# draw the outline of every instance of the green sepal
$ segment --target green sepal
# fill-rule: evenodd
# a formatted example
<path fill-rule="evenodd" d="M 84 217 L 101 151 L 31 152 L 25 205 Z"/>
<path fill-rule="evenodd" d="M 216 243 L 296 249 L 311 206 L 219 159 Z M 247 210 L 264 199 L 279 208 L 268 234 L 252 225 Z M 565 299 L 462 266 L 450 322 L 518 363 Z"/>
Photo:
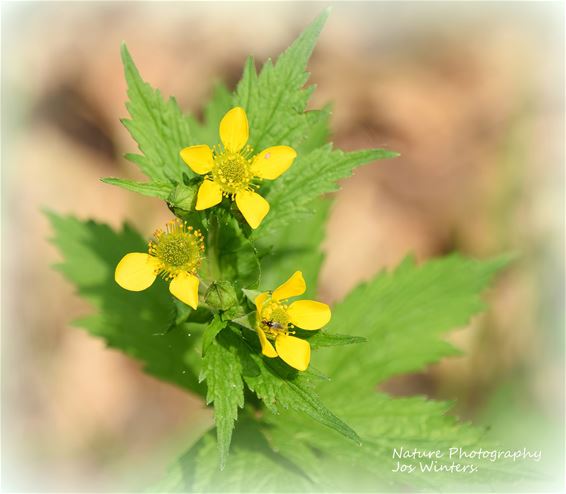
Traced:
<path fill-rule="evenodd" d="M 195 180 L 190 180 L 188 185 L 180 184 L 174 187 L 166 198 L 169 206 L 183 211 L 190 212 L 195 211 L 196 200 L 199 186 L 202 181 L 197 179 Z"/>
<path fill-rule="evenodd" d="M 258 290 L 245 289 L 241 289 L 246 298 L 253 304 L 255 304 L 255 300 L 262 292 Z"/>
<path fill-rule="evenodd" d="M 232 319 L 231 321 L 235 323 L 252 331 L 255 331 L 255 311 L 253 311 L 246 314 L 236 318 Z"/>

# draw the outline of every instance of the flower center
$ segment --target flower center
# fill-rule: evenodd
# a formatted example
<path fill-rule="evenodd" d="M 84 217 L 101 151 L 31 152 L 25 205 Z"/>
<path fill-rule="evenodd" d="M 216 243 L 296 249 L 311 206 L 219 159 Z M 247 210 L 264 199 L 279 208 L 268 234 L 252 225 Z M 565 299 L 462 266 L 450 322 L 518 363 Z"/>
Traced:
<path fill-rule="evenodd" d="M 266 334 L 269 338 L 274 339 L 279 334 L 289 334 L 289 327 L 292 327 L 289 322 L 289 317 L 287 311 L 287 306 L 281 302 L 269 301 L 264 306 L 261 311 L 261 316 L 258 324 L 260 327 Z"/>
<path fill-rule="evenodd" d="M 233 152 L 226 150 L 215 149 L 214 161 L 214 165 L 212 169 L 212 178 L 222 189 L 224 195 L 230 196 L 242 191 L 250 189 L 250 183 L 253 178 L 253 174 L 251 170 L 252 158 L 252 151 L 251 147 L 247 146 L 239 152 Z"/>
<path fill-rule="evenodd" d="M 149 246 L 149 254 L 159 259 L 161 266 L 161 274 L 167 279 L 173 278 L 181 272 L 195 273 L 201 262 L 204 249 L 203 237 L 199 230 L 195 230 L 185 222 L 175 219 L 166 224 L 166 231 L 158 230 L 154 231 L 154 240 L 150 241 Z"/>

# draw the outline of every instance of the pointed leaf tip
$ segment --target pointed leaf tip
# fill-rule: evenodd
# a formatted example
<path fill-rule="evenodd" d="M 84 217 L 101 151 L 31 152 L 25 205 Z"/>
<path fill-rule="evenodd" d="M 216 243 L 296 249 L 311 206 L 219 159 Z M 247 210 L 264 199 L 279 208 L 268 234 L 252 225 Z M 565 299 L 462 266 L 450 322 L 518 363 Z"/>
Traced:
<path fill-rule="evenodd" d="M 120 45 L 120 50 L 122 62 L 125 64 L 129 62 L 132 62 L 132 59 L 130 53 L 126 44 L 123 40 Z"/>

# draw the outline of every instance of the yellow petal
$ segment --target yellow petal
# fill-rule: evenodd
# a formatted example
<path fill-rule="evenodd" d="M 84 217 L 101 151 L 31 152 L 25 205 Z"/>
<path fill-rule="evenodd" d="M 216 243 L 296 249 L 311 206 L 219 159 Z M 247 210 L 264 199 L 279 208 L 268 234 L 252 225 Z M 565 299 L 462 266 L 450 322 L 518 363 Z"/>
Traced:
<path fill-rule="evenodd" d="M 288 146 L 274 146 L 264 150 L 255 157 L 252 170 L 253 170 L 255 176 L 266 179 L 272 180 L 277 178 L 282 174 L 290 167 L 297 155 L 294 149 Z"/>
<path fill-rule="evenodd" d="M 205 179 L 201 185 L 198 191 L 197 198 L 197 202 L 195 208 L 197 210 L 202 210 L 207 209 L 214 206 L 218 204 L 222 201 L 222 192 L 220 186 L 214 182 L 210 180 Z"/>
<path fill-rule="evenodd" d="M 281 334 L 276 337 L 275 346 L 278 354 L 282 360 L 292 367 L 300 371 L 303 371 L 307 369 L 310 361 L 310 354 L 311 352 L 309 343 L 302 339 L 287 335 Z"/>
<path fill-rule="evenodd" d="M 301 271 L 296 271 L 288 280 L 281 285 L 273 292 L 272 297 L 273 300 L 277 301 L 300 295 L 304 293 L 306 289 L 306 284 Z"/>
<path fill-rule="evenodd" d="M 261 313 L 263 304 L 268 297 L 268 294 L 269 293 L 265 292 L 260 294 L 255 298 L 255 302 L 258 318 Z"/>
<path fill-rule="evenodd" d="M 180 151 L 180 155 L 184 162 L 197 174 L 205 174 L 211 171 L 213 166 L 213 156 L 212 151 L 208 145 L 199 145 L 195 146 L 187 147 Z"/>
<path fill-rule="evenodd" d="M 116 267 L 115 272 L 115 281 L 123 288 L 132 291 L 142 291 L 152 285 L 156 277 L 159 266 L 159 262 L 156 258 L 145 253 L 129 253 L 122 258 Z"/>
<path fill-rule="evenodd" d="M 331 313 L 330 307 L 326 304 L 314 301 L 306 300 L 301 300 L 292 303 L 288 308 L 287 311 L 291 323 L 300 328 L 307 330 L 313 330 L 320 329 L 330 321 Z"/>
<path fill-rule="evenodd" d="M 197 309 L 198 305 L 198 293 L 199 279 L 194 275 L 187 273 L 180 273 L 172 280 L 169 286 L 170 292 L 177 298 L 194 309 Z"/>
<path fill-rule="evenodd" d="M 262 350 L 263 355 L 268 357 L 273 358 L 277 357 L 277 353 L 271 343 L 267 338 L 263 330 L 259 328 L 257 330 Z"/>
<path fill-rule="evenodd" d="M 249 191 L 236 193 L 236 203 L 239 209 L 250 226 L 254 229 L 258 227 L 263 219 L 267 214 L 269 210 L 269 203 L 257 193 Z"/>
<path fill-rule="evenodd" d="M 223 144 L 226 149 L 233 152 L 238 152 L 244 147 L 248 140 L 249 134 L 249 127 L 246 114 L 243 108 L 239 107 L 235 107 L 226 113 L 220 122 L 219 131 L 220 137 Z"/>

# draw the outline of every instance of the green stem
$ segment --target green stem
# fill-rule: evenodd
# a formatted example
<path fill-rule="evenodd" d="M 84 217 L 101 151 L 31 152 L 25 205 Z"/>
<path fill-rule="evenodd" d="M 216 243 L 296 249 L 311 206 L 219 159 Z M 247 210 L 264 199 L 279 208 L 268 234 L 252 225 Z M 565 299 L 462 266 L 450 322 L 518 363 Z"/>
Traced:
<path fill-rule="evenodd" d="M 219 252 L 219 225 L 218 218 L 212 214 L 209 218 L 208 226 L 207 251 L 207 256 L 209 268 L 209 275 L 212 280 L 216 280 L 220 279 Z"/>

